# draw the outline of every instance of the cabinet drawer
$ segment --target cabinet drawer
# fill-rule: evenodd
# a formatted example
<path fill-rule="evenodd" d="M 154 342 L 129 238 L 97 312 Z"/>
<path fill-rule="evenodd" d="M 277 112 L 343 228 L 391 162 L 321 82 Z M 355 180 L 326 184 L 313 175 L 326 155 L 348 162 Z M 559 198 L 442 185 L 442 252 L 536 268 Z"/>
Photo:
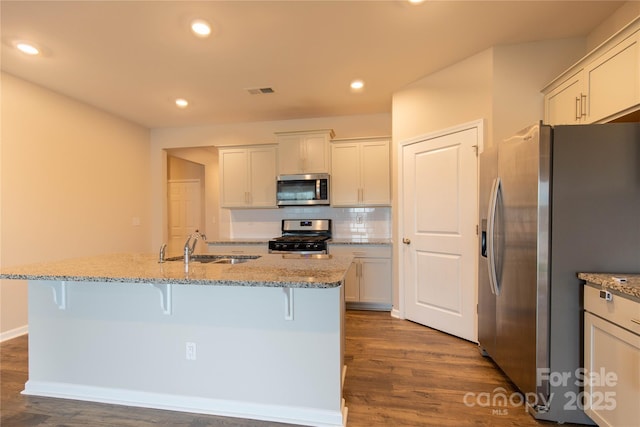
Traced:
<path fill-rule="evenodd" d="M 340 255 L 349 255 L 358 258 L 391 258 L 391 246 L 385 245 L 365 245 L 367 244 L 360 245 L 338 244 L 329 244 L 328 252 L 331 254 Z"/>
<path fill-rule="evenodd" d="M 640 303 L 614 294 L 612 294 L 612 301 L 607 301 L 600 296 L 601 287 L 585 286 L 584 299 L 584 309 L 587 311 L 640 335 Z"/>

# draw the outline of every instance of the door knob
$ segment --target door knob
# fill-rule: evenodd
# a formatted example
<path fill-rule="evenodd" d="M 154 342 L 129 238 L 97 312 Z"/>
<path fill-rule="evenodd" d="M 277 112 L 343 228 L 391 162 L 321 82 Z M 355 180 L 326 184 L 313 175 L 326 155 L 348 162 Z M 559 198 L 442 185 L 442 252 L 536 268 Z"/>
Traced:
<path fill-rule="evenodd" d="M 409 245 L 411 242 L 411 240 L 407 238 L 403 238 L 402 241 L 405 244 Z"/>

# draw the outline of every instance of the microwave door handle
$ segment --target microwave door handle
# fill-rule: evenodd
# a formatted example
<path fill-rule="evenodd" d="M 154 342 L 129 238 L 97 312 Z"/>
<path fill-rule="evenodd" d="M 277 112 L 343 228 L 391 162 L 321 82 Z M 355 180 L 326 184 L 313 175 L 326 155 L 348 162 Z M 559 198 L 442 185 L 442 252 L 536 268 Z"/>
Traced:
<path fill-rule="evenodd" d="M 315 182 L 315 200 L 320 200 L 321 194 L 320 190 L 321 186 L 320 184 L 321 180 L 319 179 L 318 178 Z"/>

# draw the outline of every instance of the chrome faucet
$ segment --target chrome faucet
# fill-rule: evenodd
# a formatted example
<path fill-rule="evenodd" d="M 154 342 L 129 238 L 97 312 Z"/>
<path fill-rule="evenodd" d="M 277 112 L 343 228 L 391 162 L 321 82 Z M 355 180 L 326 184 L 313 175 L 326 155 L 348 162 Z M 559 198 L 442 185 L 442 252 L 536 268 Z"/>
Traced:
<path fill-rule="evenodd" d="M 184 246 L 184 262 L 187 266 L 189 264 L 190 258 L 193 255 L 198 239 L 206 240 L 206 236 L 202 233 L 199 232 L 199 230 L 195 230 L 195 232 L 188 236 Z M 194 240 L 191 244 L 192 239 Z"/>
<path fill-rule="evenodd" d="M 159 253 L 159 258 L 158 263 L 164 263 L 165 261 L 165 255 L 167 244 L 165 243 L 163 243 L 160 248 Z"/>

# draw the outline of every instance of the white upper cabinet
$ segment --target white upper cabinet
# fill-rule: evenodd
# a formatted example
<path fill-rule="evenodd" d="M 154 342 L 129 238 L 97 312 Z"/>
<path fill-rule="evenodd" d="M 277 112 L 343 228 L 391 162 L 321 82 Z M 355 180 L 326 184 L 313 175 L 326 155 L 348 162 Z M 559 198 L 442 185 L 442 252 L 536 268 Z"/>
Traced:
<path fill-rule="evenodd" d="M 390 189 L 390 144 L 388 136 L 381 138 L 370 138 L 342 139 L 331 141 L 331 205 L 337 207 L 342 206 L 346 207 L 363 206 L 387 206 L 391 204 Z"/>
<path fill-rule="evenodd" d="M 587 115 L 590 122 L 595 122 L 609 116 L 640 104 L 640 30 L 635 33 L 614 46 L 607 52 L 585 67 L 585 75 L 588 92 L 587 102 L 588 100 Z"/>
<path fill-rule="evenodd" d="M 579 70 L 546 94 L 544 99 L 545 115 L 545 123 L 556 125 L 565 124 L 576 124 L 580 123 L 586 119 L 586 94 L 583 88 L 584 86 L 583 70 Z"/>
<path fill-rule="evenodd" d="M 552 125 L 566 124 L 606 122 L 640 109 L 640 17 L 604 43 L 556 79 L 544 89 L 544 122 Z"/>
<path fill-rule="evenodd" d="M 276 145 L 262 146 L 223 148 L 219 148 L 221 207 L 228 208 L 276 208 Z"/>
<path fill-rule="evenodd" d="M 279 148 L 278 152 L 279 174 L 298 174 L 321 173 L 328 173 L 330 169 L 329 144 L 334 135 L 333 129 L 292 132 L 280 132 L 276 133 L 277 140 Z"/>

